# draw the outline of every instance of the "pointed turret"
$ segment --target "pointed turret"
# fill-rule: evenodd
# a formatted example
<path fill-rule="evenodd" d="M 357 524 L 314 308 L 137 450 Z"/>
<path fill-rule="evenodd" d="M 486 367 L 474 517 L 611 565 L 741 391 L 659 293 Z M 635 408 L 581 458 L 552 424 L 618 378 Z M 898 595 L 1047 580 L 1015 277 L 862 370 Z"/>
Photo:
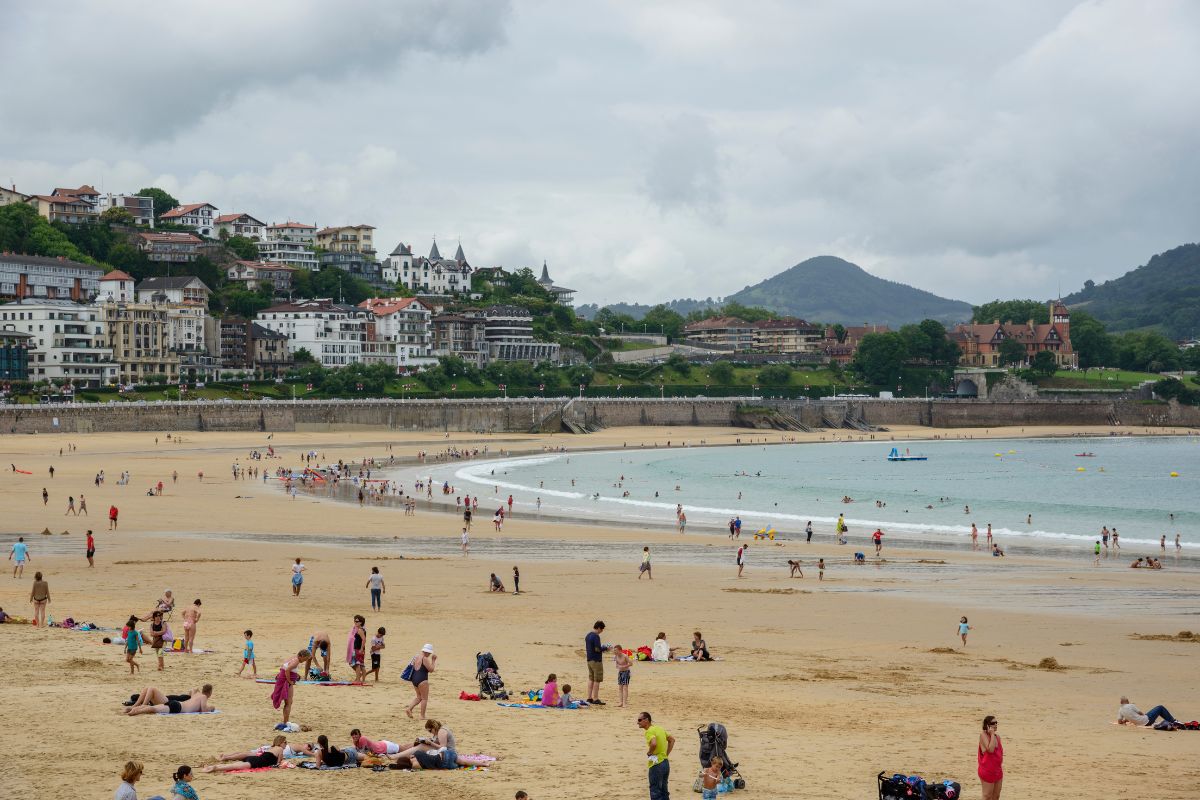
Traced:
<path fill-rule="evenodd" d="M 432 247 L 430 253 L 428 257 L 430 261 L 437 260 L 441 260 L 442 258 L 437 246 L 436 239 L 434 239 Z"/>
<path fill-rule="evenodd" d="M 552 284 L 552 280 L 550 278 L 548 273 L 548 269 L 546 261 L 544 259 L 542 272 L 538 282 L 544 285 L 548 285 Z"/>
<path fill-rule="evenodd" d="M 466 263 L 465 255 L 460 242 L 458 245 L 454 258 L 456 262 L 462 263 Z"/>

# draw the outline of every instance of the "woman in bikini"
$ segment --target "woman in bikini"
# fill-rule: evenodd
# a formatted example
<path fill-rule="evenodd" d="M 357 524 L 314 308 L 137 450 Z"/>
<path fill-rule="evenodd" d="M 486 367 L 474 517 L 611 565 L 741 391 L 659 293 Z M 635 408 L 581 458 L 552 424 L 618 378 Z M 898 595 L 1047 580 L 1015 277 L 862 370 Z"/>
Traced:
<path fill-rule="evenodd" d="M 191 607 L 187 608 L 183 613 L 183 620 L 184 636 L 183 651 L 189 653 L 193 652 L 193 646 L 199 619 L 201 616 L 201 600 L 197 598 Z"/>
<path fill-rule="evenodd" d="M 239 770 L 268 768 L 277 766 L 283 761 L 286 742 L 285 737 L 277 736 L 273 745 L 256 753 L 237 754 L 245 757 L 240 760 L 206 766 L 203 771 L 207 773 L 218 772 L 227 772 Z M 222 761 L 226 760 L 226 756 L 221 756 Z M 280 739 L 284 740 L 281 744 Z"/>

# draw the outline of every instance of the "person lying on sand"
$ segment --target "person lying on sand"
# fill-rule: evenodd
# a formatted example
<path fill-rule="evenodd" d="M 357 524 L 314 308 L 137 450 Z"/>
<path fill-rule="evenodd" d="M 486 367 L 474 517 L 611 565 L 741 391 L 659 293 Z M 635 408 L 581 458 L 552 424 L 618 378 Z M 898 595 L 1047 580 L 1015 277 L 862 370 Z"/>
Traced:
<path fill-rule="evenodd" d="M 239 770 L 265 768 L 278 766 L 285 757 L 286 738 L 282 736 L 276 736 L 272 746 L 265 748 L 261 748 L 259 752 L 248 752 L 240 755 L 245 757 L 231 762 L 223 755 L 220 760 L 229 762 L 205 766 L 203 771 L 207 773 L 218 772 L 227 772 Z"/>
<path fill-rule="evenodd" d="M 1116 724 L 1152 727 L 1160 717 L 1170 723 L 1175 723 L 1176 719 L 1162 704 L 1151 708 L 1145 715 L 1125 696 L 1121 696 L 1120 705 Z"/>
<path fill-rule="evenodd" d="M 302 756 L 310 756 L 315 755 L 315 746 L 310 743 L 300 743 L 294 746 L 288 743 L 286 736 L 277 735 L 271 744 L 248 751 L 222 754 L 217 759 L 222 762 L 232 762 L 245 761 L 278 747 L 282 747 L 281 759 L 285 759 Z"/>
<path fill-rule="evenodd" d="M 213 689 L 212 684 L 206 684 L 198 692 L 194 692 L 184 701 L 172 700 L 155 687 L 147 687 L 133 707 L 126 708 L 123 713 L 130 715 L 156 714 L 203 713 L 217 711 L 209 703 Z M 163 702 L 152 702 L 161 697 Z"/>

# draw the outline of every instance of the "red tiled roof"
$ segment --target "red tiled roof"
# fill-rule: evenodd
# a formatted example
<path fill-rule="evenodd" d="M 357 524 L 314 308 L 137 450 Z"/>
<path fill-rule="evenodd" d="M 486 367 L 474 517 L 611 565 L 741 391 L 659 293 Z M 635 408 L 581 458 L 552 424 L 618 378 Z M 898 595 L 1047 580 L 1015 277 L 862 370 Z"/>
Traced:
<path fill-rule="evenodd" d="M 431 310 L 417 298 L 411 297 L 404 298 L 370 298 L 361 302 L 358 307 L 372 311 L 377 316 L 385 316 L 406 309 L 415 304 L 426 310 Z"/>
<path fill-rule="evenodd" d="M 107 273 L 99 280 L 104 281 L 131 281 L 135 279 L 132 276 L 125 272 L 118 269 Z"/>
<path fill-rule="evenodd" d="M 357 225 L 352 225 L 332 226 L 324 228 L 317 232 L 318 236 L 328 233 L 340 230 L 352 229 L 356 230 L 363 229 L 375 230 L 374 226 L 363 224 L 359 224 Z"/>
<path fill-rule="evenodd" d="M 202 207 L 207 206 L 216 208 L 209 203 L 200 203 L 186 204 L 175 208 L 161 215 L 162 219 L 172 218 L 184 216 Z"/>
<path fill-rule="evenodd" d="M 91 208 L 92 204 L 90 202 L 75 195 L 32 195 L 31 197 L 51 203 L 55 203 L 67 205 L 82 205 Z"/>
<path fill-rule="evenodd" d="M 168 242 L 181 243 L 190 243 L 201 244 L 201 239 L 194 234 L 183 232 L 158 232 L 156 233 L 139 233 L 138 236 L 144 240 L 152 243 L 157 242 L 164 243 Z"/>
<path fill-rule="evenodd" d="M 240 212 L 218 216 L 215 221 L 217 224 L 224 223 L 233 222 L 243 217 L 245 217 L 252 221 L 261 225 L 263 223 L 245 212 Z"/>
<path fill-rule="evenodd" d="M 284 228 L 314 228 L 317 226 L 308 224 L 290 221 L 280 224 L 272 224 L 267 227 L 273 229 Z"/>

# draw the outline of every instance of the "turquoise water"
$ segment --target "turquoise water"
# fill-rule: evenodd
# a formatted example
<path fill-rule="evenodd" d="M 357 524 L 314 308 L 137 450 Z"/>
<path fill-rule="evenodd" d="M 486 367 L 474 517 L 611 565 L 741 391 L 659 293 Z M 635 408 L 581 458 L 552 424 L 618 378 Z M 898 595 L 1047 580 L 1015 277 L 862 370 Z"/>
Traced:
<path fill-rule="evenodd" d="M 1200 515 L 1196 501 L 1200 476 L 1200 440 L 1190 437 L 932 441 L 900 445 L 930 460 L 896 463 L 885 461 L 891 444 L 879 442 L 657 449 L 575 454 L 568 453 L 425 468 L 421 471 L 479 498 L 479 520 L 484 523 L 502 500 L 513 494 L 516 513 L 634 525 L 674 525 L 676 503 L 683 505 L 690 529 L 724 530 L 731 515 L 741 515 L 744 533 L 772 525 L 786 538 L 801 538 L 808 519 L 826 536 L 840 512 L 845 514 L 851 537 L 864 536 L 881 525 L 889 538 L 969 542 L 970 524 L 978 525 L 982 546 L 989 522 L 1000 545 L 1045 545 L 1050 549 L 1089 547 L 1105 524 L 1120 531 L 1123 554 L 1161 556 L 1158 537 L 1167 534 L 1167 554 L 1173 556 L 1175 533 L 1181 534 L 1185 555 L 1196 553 L 1200 535 Z M 1094 452 L 1094 458 L 1076 457 L 1079 452 Z"/>

